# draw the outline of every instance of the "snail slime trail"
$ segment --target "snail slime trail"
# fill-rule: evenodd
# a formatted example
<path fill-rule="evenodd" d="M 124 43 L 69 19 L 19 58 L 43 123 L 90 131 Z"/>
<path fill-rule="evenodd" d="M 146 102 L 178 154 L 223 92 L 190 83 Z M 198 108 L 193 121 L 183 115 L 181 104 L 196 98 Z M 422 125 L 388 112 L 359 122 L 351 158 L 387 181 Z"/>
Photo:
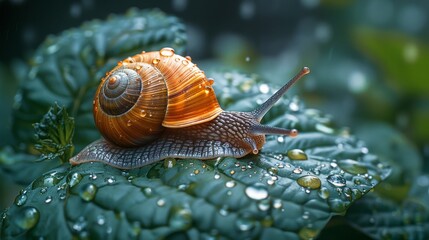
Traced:
<path fill-rule="evenodd" d="M 250 112 L 239 112 L 225 111 L 220 107 L 212 87 L 213 80 L 206 77 L 204 73 L 192 62 L 190 57 L 183 57 L 176 54 L 172 48 L 164 48 L 159 51 L 143 52 L 123 60 L 103 77 L 93 100 L 93 111 L 95 123 L 103 138 L 91 143 L 69 161 L 74 165 L 92 161 L 102 162 L 121 169 L 137 168 L 158 161 L 168 158 L 185 158 L 208 159 L 227 156 L 238 158 L 242 157 L 250 153 L 257 154 L 264 144 L 266 134 L 287 135 L 293 137 L 298 134 L 297 130 L 272 127 L 259 124 L 263 117 L 291 86 L 311 71 L 305 66 L 299 73 L 256 109 Z"/>

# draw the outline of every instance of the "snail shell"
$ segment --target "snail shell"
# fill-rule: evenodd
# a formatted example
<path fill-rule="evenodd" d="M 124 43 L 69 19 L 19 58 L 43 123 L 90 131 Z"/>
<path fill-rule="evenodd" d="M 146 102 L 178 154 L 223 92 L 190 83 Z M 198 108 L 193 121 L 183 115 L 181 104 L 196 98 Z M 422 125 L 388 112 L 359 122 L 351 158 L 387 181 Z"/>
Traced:
<path fill-rule="evenodd" d="M 203 72 L 187 59 L 174 53 L 172 48 L 164 48 L 160 51 L 138 54 L 121 62 L 103 78 L 96 93 L 94 101 L 94 117 L 96 125 L 104 138 L 119 146 L 126 147 L 140 146 L 152 141 L 162 133 L 165 127 L 170 128 L 181 128 L 210 121 L 216 117 L 222 112 L 211 86 L 213 82 L 208 80 Z"/>
<path fill-rule="evenodd" d="M 210 159 L 223 156 L 242 157 L 250 153 L 257 154 L 264 144 L 266 134 L 277 134 L 293 136 L 297 136 L 297 131 L 267 126 L 259 124 L 263 117 L 294 83 L 309 72 L 309 68 L 304 68 L 264 103 L 251 112 L 237 112 L 223 111 L 219 105 L 212 88 L 213 80 L 207 79 L 204 73 L 191 62 L 190 57 L 183 57 L 175 54 L 173 48 L 164 48 L 159 51 L 138 54 L 122 61 L 103 78 L 95 95 L 94 103 L 94 117 L 96 125 L 104 138 L 93 142 L 70 160 L 73 165 L 91 161 L 99 161 L 123 169 L 135 168 L 167 158 L 187 158 Z"/>

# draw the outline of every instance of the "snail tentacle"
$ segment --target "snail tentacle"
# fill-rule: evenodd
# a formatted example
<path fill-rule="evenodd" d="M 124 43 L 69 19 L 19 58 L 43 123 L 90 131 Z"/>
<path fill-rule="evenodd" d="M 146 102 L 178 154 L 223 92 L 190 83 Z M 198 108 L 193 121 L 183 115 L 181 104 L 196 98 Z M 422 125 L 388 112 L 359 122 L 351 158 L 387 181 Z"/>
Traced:
<path fill-rule="evenodd" d="M 259 124 L 257 125 L 253 125 L 250 131 L 254 134 L 258 134 L 279 135 L 287 135 L 293 137 L 297 136 L 298 132 L 296 129 L 286 129 L 282 128 L 274 127 Z"/>
<path fill-rule="evenodd" d="M 310 69 L 308 67 L 304 67 L 297 75 L 290 80 L 282 87 L 267 100 L 263 103 L 256 109 L 251 112 L 254 117 L 260 122 L 264 116 L 274 105 L 287 91 L 290 87 L 294 85 L 297 81 L 307 74 L 310 73 Z"/>

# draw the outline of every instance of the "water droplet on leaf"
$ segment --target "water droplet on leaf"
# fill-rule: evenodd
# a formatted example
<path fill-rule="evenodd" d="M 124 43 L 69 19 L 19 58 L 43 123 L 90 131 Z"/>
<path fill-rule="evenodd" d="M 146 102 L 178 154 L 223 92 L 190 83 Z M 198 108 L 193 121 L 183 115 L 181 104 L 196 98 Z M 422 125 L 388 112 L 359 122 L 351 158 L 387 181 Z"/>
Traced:
<path fill-rule="evenodd" d="M 297 179 L 297 183 L 301 186 L 310 189 L 317 189 L 321 187 L 321 182 L 319 178 L 315 176 L 309 175 L 305 176 L 303 176 Z"/>
<path fill-rule="evenodd" d="M 304 151 L 300 149 L 292 149 L 287 152 L 287 155 L 290 160 L 307 160 L 308 158 Z"/>
<path fill-rule="evenodd" d="M 319 191 L 318 194 L 322 199 L 326 199 L 330 196 L 330 192 L 329 191 L 326 187 L 322 187 Z"/>
<path fill-rule="evenodd" d="M 362 165 L 363 164 L 359 162 L 351 159 L 348 159 L 344 160 L 338 161 L 338 166 L 345 171 L 352 174 L 364 174 L 368 171 L 366 167 Z"/>
<path fill-rule="evenodd" d="M 176 163 L 176 159 L 174 158 L 168 158 L 164 160 L 164 168 L 172 168 L 174 167 Z"/>
<path fill-rule="evenodd" d="M 14 222 L 15 222 L 17 226 L 24 230 L 28 230 L 34 227 L 38 222 L 40 217 L 40 213 L 39 212 L 36 208 L 27 206 L 18 210 L 16 215 L 14 218 Z"/>
<path fill-rule="evenodd" d="M 255 226 L 255 221 L 249 218 L 239 218 L 238 220 L 237 218 L 236 224 L 237 228 L 241 231 L 248 231 L 254 228 Z"/>
<path fill-rule="evenodd" d="M 337 187 L 342 187 L 346 185 L 346 181 L 343 176 L 336 174 L 332 174 L 334 175 L 330 175 L 327 177 L 327 181 L 333 185 Z"/>
<path fill-rule="evenodd" d="M 116 182 L 116 178 L 114 176 L 110 176 L 105 178 L 105 182 L 109 184 L 112 184 Z"/>
<path fill-rule="evenodd" d="M 236 182 L 233 180 L 231 180 L 227 182 L 226 181 L 225 186 L 228 188 L 234 188 L 232 187 L 236 186 Z"/>
<path fill-rule="evenodd" d="M 86 201 L 90 201 L 94 199 L 95 196 L 97 191 L 97 187 L 93 184 L 89 183 L 90 184 L 85 184 L 85 185 L 81 187 L 79 194 L 82 199 Z"/>
<path fill-rule="evenodd" d="M 51 203 L 53 199 L 52 196 L 47 196 L 44 202 L 47 204 Z"/>
<path fill-rule="evenodd" d="M 18 195 L 15 199 L 14 203 L 18 206 L 20 206 L 24 205 L 27 199 L 27 195 L 25 194 L 22 194 Z"/>
<path fill-rule="evenodd" d="M 162 198 L 157 201 L 157 205 L 160 207 L 163 207 L 165 204 L 166 203 L 165 199 Z"/>
<path fill-rule="evenodd" d="M 174 229 L 179 229 L 183 230 L 187 229 L 192 226 L 192 214 L 190 210 L 186 208 L 172 208 L 170 215 L 169 221 L 169 225 Z"/>
<path fill-rule="evenodd" d="M 264 185 L 260 183 L 256 183 L 256 184 L 246 187 L 245 192 L 246 195 L 250 198 L 256 200 L 262 200 L 268 198 L 268 192 Z"/>

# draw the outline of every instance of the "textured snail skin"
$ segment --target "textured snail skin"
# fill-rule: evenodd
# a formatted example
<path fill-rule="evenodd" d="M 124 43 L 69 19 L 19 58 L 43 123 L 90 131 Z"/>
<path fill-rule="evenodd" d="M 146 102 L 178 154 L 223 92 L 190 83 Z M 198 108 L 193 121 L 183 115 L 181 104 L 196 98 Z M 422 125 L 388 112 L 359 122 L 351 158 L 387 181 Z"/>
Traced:
<path fill-rule="evenodd" d="M 70 160 L 71 165 L 76 165 L 86 162 L 99 161 L 123 169 L 137 168 L 167 158 L 186 158 L 209 159 L 228 156 L 237 158 L 242 157 L 250 153 L 257 154 L 264 144 L 266 134 L 275 134 L 297 136 L 297 131 L 267 126 L 259 124 L 263 117 L 294 83 L 309 72 L 309 68 L 303 68 L 300 73 L 288 82 L 267 100 L 252 112 L 237 112 L 223 111 L 220 107 L 212 88 L 213 80 L 207 79 L 204 73 L 191 62 L 189 57 L 185 58 L 175 54 L 172 48 L 164 48 L 159 51 L 138 54 L 122 61 L 103 78 L 95 95 L 94 103 L 94 117 L 96 125 L 104 138 L 93 142 Z"/>
<path fill-rule="evenodd" d="M 72 164 L 77 164 L 89 161 L 100 161 L 119 168 L 126 169 L 139 167 L 154 162 L 167 158 L 185 158 L 210 159 L 223 156 L 242 157 L 262 147 L 265 141 L 265 136 L 260 134 L 252 134 L 251 129 L 255 124 L 259 124 L 250 113 L 234 112 L 223 111 L 217 118 L 209 122 L 183 128 L 167 128 L 159 138 L 147 145 L 141 147 L 131 148 L 125 148 L 114 145 L 103 139 L 98 140 L 85 148 L 81 153 L 70 160 Z"/>

